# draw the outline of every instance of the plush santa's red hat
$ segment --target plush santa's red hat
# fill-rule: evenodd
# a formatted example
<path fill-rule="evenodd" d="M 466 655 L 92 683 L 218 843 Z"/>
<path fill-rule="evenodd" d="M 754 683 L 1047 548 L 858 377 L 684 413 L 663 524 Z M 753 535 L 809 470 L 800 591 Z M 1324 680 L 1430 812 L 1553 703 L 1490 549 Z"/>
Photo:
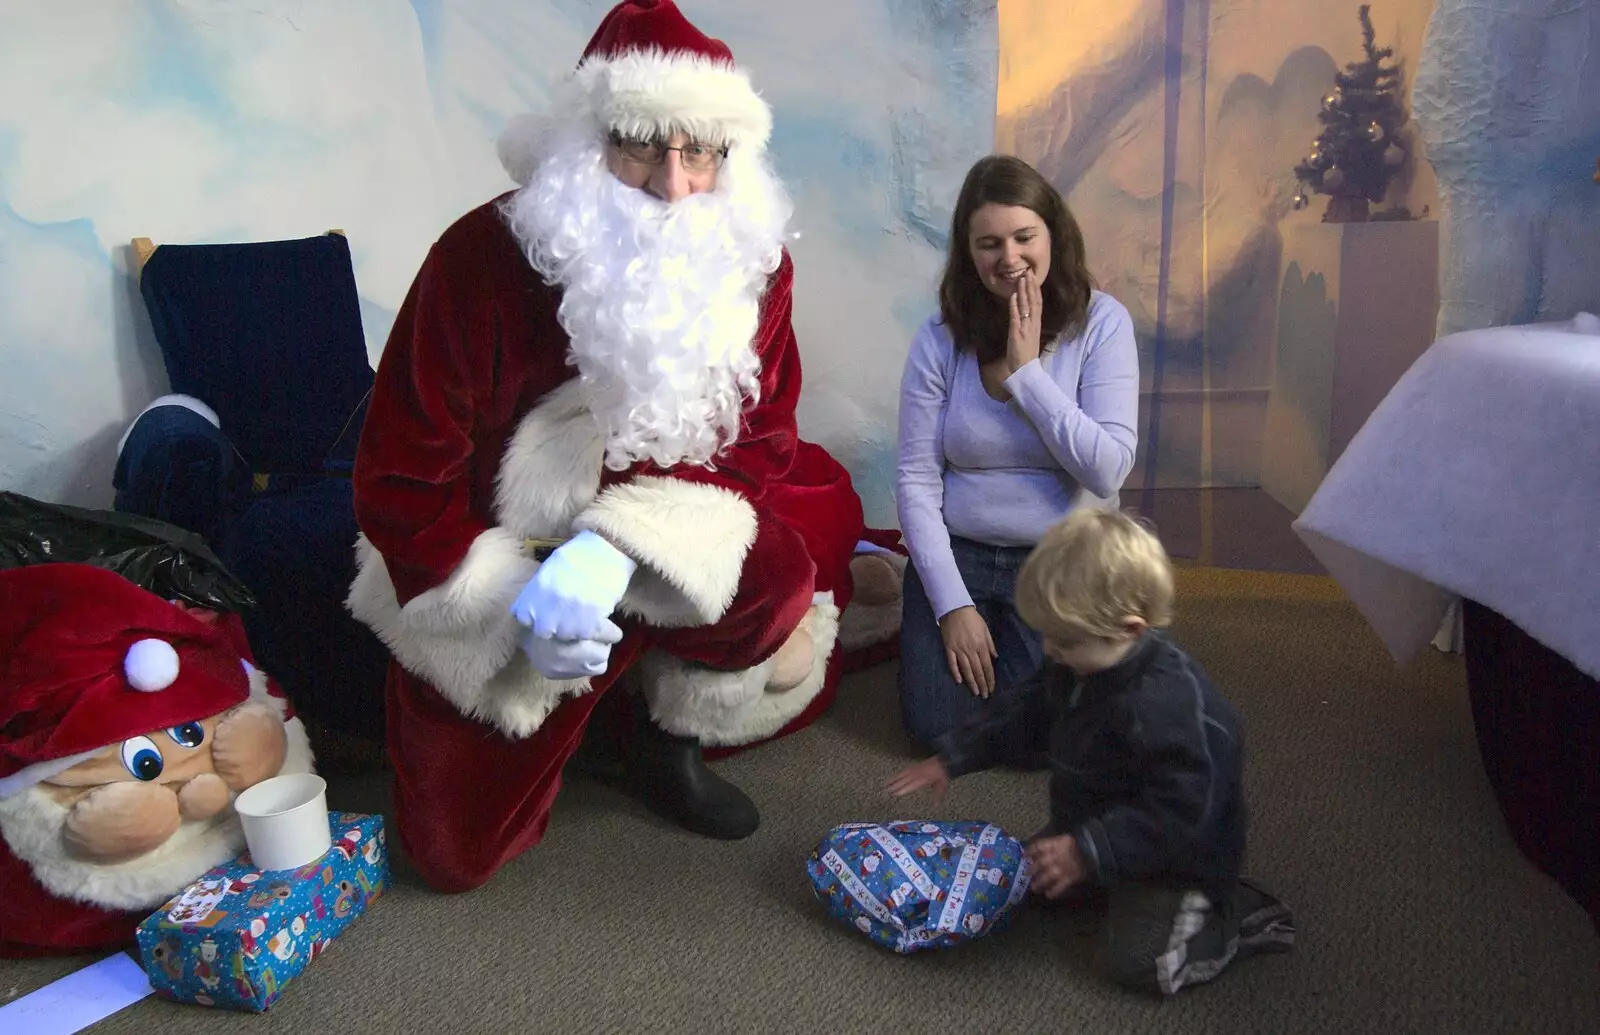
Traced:
<path fill-rule="evenodd" d="M 646 138 L 679 130 L 706 142 L 762 151 L 771 135 L 771 110 L 753 88 L 747 73 L 736 65 L 728 45 L 697 30 L 671 0 L 623 0 L 605 16 L 589 42 L 567 88 L 551 116 L 528 116 L 514 120 L 500 144 L 501 159 L 518 182 L 526 182 L 528 150 L 538 135 L 548 131 L 551 121 L 585 120 L 598 132 L 614 130 L 626 136 Z"/>
<path fill-rule="evenodd" d="M 226 631 L 143 589 L 112 571 L 88 565 L 61 563 L 0 570 L 0 799 L 8 798 L 75 765 L 110 744 L 157 730 L 209 718 L 249 698 L 248 669 Z"/>

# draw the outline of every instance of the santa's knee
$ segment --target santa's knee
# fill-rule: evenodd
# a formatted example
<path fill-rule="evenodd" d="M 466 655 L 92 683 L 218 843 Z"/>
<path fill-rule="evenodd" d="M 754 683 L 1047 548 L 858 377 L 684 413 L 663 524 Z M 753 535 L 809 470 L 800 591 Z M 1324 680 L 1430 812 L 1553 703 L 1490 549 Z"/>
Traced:
<path fill-rule="evenodd" d="M 652 650 L 640 663 L 640 683 L 653 717 L 664 729 L 681 736 L 694 737 L 709 746 L 738 746 L 770 737 L 803 712 L 823 688 L 830 656 L 838 643 L 839 613 L 828 594 L 815 595 L 798 623 L 788 630 L 778 648 L 754 663 L 715 664 L 703 648 L 695 658 L 673 653 L 669 647 Z"/>
<path fill-rule="evenodd" d="M 768 693 L 782 693 L 793 689 L 800 684 L 811 670 L 815 657 L 815 642 L 810 634 L 806 623 L 802 622 L 791 633 L 773 657 L 771 670 L 767 677 L 763 690 Z"/>
<path fill-rule="evenodd" d="M 897 602 L 901 599 L 903 580 L 903 564 L 898 564 L 891 560 L 889 555 L 875 551 L 860 552 L 852 557 L 849 567 L 853 589 L 852 603 L 867 606 L 880 606 Z"/>
<path fill-rule="evenodd" d="M 478 844 L 453 843 L 436 828 L 425 824 L 408 824 L 398 816 L 401 845 L 407 860 L 416 873 L 429 888 L 442 894 L 458 894 L 473 891 L 488 883 L 503 865 L 503 859 L 486 857 L 473 849 L 484 847 Z"/>
<path fill-rule="evenodd" d="M 881 549 L 867 543 L 861 543 L 849 566 L 852 594 L 840 620 L 839 644 L 847 652 L 876 648 L 895 639 L 901 626 L 904 579 L 907 561 L 904 556 Z"/>

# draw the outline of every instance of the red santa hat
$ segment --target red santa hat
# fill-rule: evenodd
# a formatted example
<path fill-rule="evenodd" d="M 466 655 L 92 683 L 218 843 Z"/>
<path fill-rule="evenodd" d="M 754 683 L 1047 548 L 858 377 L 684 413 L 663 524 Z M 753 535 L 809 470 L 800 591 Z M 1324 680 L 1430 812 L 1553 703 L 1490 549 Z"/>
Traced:
<path fill-rule="evenodd" d="M 571 95 L 563 98 L 550 118 L 587 120 L 598 132 L 614 130 L 626 136 L 646 138 L 678 130 L 703 141 L 756 150 L 764 149 L 771 132 L 771 110 L 752 87 L 747 73 L 735 65 L 729 46 L 694 27 L 671 0 L 623 0 L 606 15 L 589 42 L 570 83 Z M 500 143 L 501 159 L 518 182 L 526 182 L 527 158 L 536 136 L 549 128 L 549 118 L 529 117 L 514 120 Z"/>
<path fill-rule="evenodd" d="M 73 766 L 108 745 L 157 730 L 209 718 L 249 698 L 248 669 L 221 624 L 207 622 L 110 571 L 89 565 L 61 563 L 0 570 L 0 799 L 10 797 Z"/>

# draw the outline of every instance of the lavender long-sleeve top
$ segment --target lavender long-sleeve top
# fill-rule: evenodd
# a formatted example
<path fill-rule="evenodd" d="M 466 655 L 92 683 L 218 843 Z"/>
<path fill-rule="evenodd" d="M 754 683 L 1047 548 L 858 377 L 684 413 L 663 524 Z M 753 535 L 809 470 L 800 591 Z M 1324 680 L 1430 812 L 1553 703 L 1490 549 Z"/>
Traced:
<path fill-rule="evenodd" d="M 1131 318 L 1125 307 L 1110 296 L 1095 290 L 1083 330 L 1017 370 L 1004 384 L 1012 399 L 999 403 L 983 389 L 977 357 L 957 350 L 937 315 L 925 322 L 912 341 L 900 386 L 897 513 L 908 549 L 937 616 L 973 603 L 952 556 L 951 535 L 998 546 L 1032 545 L 1074 506 L 1112 504 L 1133 465 L 1137 439 L 1139 362 Z"/>

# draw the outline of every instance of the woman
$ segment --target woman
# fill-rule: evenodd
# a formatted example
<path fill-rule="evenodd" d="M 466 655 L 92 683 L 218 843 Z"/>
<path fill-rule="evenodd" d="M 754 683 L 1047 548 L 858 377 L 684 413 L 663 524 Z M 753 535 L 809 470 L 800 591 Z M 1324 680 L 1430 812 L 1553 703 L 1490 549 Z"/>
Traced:
<path fill-rule="evenodd" d="M 1012 157 L 989 156 L 971 168 L 956 203 L 947 261 L 939 289 L 940 313 L 923 324 L 912 342 L 901 385 L 897 509 L 912 562 L 906 573 L 901 641 L 900 696 L 905 727 L 921 744 L 937 751 L 940 736 L 1001 696 L 1021 692 L 1041 666 L 1041 639 L 1017 616 L 1012 595 L 1020 565 L 1044 531 L 1076 506 L 1113 506 L 1136 455 L 1139 367 L 1132 322 L 1124 306 L 1093 287 L 1080 228 L 1057 191 L 1029 165 Z"/>

